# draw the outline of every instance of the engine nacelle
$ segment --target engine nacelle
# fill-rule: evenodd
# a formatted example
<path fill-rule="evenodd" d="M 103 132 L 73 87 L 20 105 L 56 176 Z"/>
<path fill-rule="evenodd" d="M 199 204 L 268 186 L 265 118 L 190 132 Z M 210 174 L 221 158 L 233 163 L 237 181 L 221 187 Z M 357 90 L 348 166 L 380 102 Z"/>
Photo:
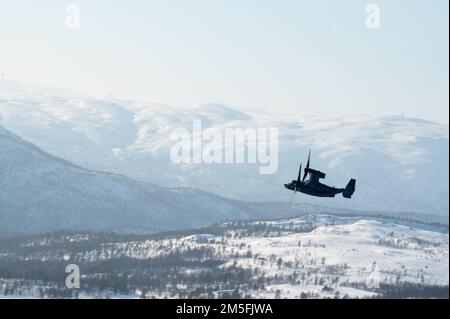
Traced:
<path fill-rule="evenodd" d="M 308 168 L 309 169 L 306 169 L 307 172 L 316 178 L 320 179 L 324 179 L 326 175 L 326 174 L 320 171 Z"/>

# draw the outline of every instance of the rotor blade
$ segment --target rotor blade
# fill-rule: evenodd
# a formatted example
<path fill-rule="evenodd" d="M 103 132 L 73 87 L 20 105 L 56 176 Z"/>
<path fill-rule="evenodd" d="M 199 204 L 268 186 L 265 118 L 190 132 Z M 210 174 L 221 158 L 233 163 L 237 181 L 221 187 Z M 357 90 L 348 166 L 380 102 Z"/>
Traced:
<path fill-rule="evenodd" d="M 305 168 L 303 177 L 302 182 L 304 182 L 306 178 L 308 173 L 307 168 Z"/>
<path fill-rule="evenodd" d="M 311 154 L 311 150 L 309 150 L 308 160 L 306 168 L 309 168 L 310 166 L 310 160 Z"/>
<path fill-rule="evenodd" d="M 300 181 L 302 169 L 302 162 L 300 165 L 298 177 L 297 181 L 297 185 Z"/>
<path fill-rule="evenodd" d="M 307 164 L 305 168 L 303 179 L 302 181 L 304 181 L 306 179 L 307 175 L 308 174 L 307 169 L 309 169 L 310 165 L 310 161 L 311 151 L 310 149 L 309 154 Z"/>

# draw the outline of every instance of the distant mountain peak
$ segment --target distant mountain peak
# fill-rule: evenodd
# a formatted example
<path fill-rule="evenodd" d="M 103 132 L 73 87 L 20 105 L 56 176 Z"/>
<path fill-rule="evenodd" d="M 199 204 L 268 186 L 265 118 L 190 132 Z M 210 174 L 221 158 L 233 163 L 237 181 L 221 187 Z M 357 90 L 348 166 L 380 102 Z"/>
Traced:
<path fill-rule="evenodd" d="M 78 96 L 82 96 L 78 91 L 62 88 L 43 86 L 12 80 L 5 79 L 0 77 L 0 97 L 32 97 L 40 95 L 41 96 L 56 96 L 63 97 Z"/>

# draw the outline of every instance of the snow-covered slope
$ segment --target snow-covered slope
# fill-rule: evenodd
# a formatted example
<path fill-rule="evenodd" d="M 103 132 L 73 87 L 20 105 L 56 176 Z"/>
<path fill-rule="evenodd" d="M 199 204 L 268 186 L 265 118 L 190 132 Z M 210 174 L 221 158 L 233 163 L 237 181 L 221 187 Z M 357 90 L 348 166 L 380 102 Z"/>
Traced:
<path fill-rule="evenodd" d="M 370 296 L 367 287 L 371 285 L 396 284 L 408 282 L 417 283 L 425 280 L 428 284 L 441 285 L 448 285 L 449 277 L 448 234 L 399 225 L 381 220 L 369 220 L 362 218 L 339 218 L 332 216 L 307 216 L 297 220 L 289 220 L 284 223 L 272 223 L 285 227 L 287 233 L 269 238 L 248 238 L 245 243 L 251 246 L 253 253 L 261 258 L 268 260 L 274 255 L 282 259 L 284 263 L 311 265 L 309 271 L 314 273 L 311 268 L 318 269 L 319 278 L 330 278 L 334 273 L 329 270 L 330 274 L 326 273 L 325 269 L 333 269 L 339 273 L 339 284 L 334 285 L 341 295 L 347 293 L 354 297 Z M 328 295 L 321 288 L 313 285 L 286 284 L 270 286 L 267 290 L 281 289 L 282 294 L 293 298 L 302 292 L 315 291 L 325 297 Z M 319 227 L 309 233 L 289 233 L 289 230 L 305 223 L 313 221 Z M 270 266 L 267 262 L 264 269 L 270 277 L 284 273 L 274 265 Z M 345 282 L 359 283 L 363 285 L 358 289 L 346 288 Z M 248 261 L 240 259 L 237 265 L 248 266 Z M 271 293 L 263 294 L 258 297 L 271 297 Z M 241 239 L 236 239 L 233 243 L 236 247 Z"/>
<path fill-rule="evenodd" d="M 422 224 L 404 226 L 381 218 L 335 216 L 326 214 L 314 214 L 286 220 L 239 222 L 229 222 L 195 231 L 149 236 L 129 236 L 89 233 L 57 233 L 0 241 L 0 266 L 9 278 L 0 279 L 0 297 L 11 298 L 11 293 L 21 297 L 59 297 L 58 291 L 67 298 L 67 289 L 62 279 L 51 275 L 52 269 L 63 269 L 69 260 L 83 268 L 83 280 L 81 290 L 74 297 L 89 298 L 136 298 L 140 297 L 177 298 L 184 296 L 191 298 L 224 298 L 226 294 L 238 289 L 241 295 L 256 298 L 448 298 L 449 270 L 449 242 L 448 231 Z M 122 283 L 125 277 L 127 285 L 119 294 L 114 293 L 117 281 Z M 26 279 L 22 278 L 24 271 L 34 269 Z"/>
<path fill-rule="evenodd" d="M 244 219 L 250 217 L 247 209 L 240 207 L 239 203 L 200 191 L 182 189 L 172 190 L 134 181 L 127 177 L 113 174 L 87 170 L 52 156 L 4 129 L 0 125 L 0 236 L 46 232 L 61 230 L 96 230 L 137 231 L 148 232 L 173 229 L 195 228 L 230 219 Z"/>
<path fill-rule="evenodd" d="M 285 116 L 263 113 L 249 113 L 214 104 L 199 105 L 191 108 L 177 108 L 166 105 L 131 101 L 93 99 L 85 97 L 55 97 L 47 96 L 5 97 L 0 94 L 0 124 L 53 155 L 60 157 L 90 169 L 119 173 L 137 180 L 165 186 L 193 187 L 234 199 L 249 201 L 289 201 L 292 195 L 281 186 L 296 177 L 299 161 L 305 161 L 308 149 L 313 148 L 312 166 L 327 173 L 326 183 L 340 187 L 344 186 L 350 177 L 357 178 L 357 189 L 351 201 L 339 197 L 332 199 L 320 199 L 299 195 L 295 198 L 299 202 L 361 210 L 394 211 L 408 211 L 439 215 L 448 220 L 449 151 L 448 126 L 417 119 L 400 117 L 351 116 L 343 118 L 317 116 Z M 170 150 L 175 142 L 169 138 L 173 129 L 181 127 L 192 131 L 192 122 L 196 119 L 202 120 L 203 127 L 230 128 L 240 127 L 244 128 L 275 127 L 279 129 L 280 138 L 279 169 L 275 175 L 259 175 L 260 164 L 212 164 L 178 165 L 170 162 Z"/>
<path fill-rule="evenodd" d="M 228 264 L 236 264 L 245 268 L 253 268 L 260 267 L 266 277 L 279 276 L 288 276 L 294 272 L 301 278 L 305 274 L 315 274 L 315 280 L 322 281 L 329 287 L 333 287 L 332 294 L 323 290 L 324 284 L 314 284 L 314 279 L 303 283 L 293 282 L 268 286 L 265 292 L 257 292 L 259 298 L 273 298 L 276 290 L 281 290 L 281 295 L 290 298 L 297 298 L 302 293 L 316 293 L 322 297 L 332 297 L 338 290 L 341 296 L 348 293 L 352 297 L 367 297 L 376 295 L 369 289 L 370 285 L 396 284 L 408 282 L 417 283 L 424 281 L 431 285 L 448 285 L 449 280 L 448 251 L 448 233 L 395 224 L 381 219 L 367 219 L 360 217 L 344 217 L 316 214 L 281 221 L 267 222 L 271 227 L 280 227 L 278 233 L 272 233 L 268 236 L 252 236 L 246 237 L 237 232 L 238 236 L 231 236 L 224 248 L 221 244 L 221 239 L 205 234 L 201 236 L 217 250 L 244 254 L 250 246 L 255 259 L 239 258 L 229 260 Z M 183 246 L 185 241 L 194 245 L 205 245 L 204 241 L 199 241 L 196 235 L 177 240 L 178 245 Z M 279 267 L 276 262 L 280 257 L 285 265 L 297 265 L 297 268 Z M 309 225 L 316 229 L 310 232 L 298 231 Z M 326 283 L 335 275 L 340 279 L 334 284 Z M 358 285 L 358 289 L 350 288 Z M 254 224 L 261 225 L 261 221 Z"/>

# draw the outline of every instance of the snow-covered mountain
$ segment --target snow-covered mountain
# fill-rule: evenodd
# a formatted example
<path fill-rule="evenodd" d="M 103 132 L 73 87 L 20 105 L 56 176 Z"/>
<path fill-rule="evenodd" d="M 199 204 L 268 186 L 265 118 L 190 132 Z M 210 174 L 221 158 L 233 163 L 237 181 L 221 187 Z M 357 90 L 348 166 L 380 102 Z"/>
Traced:
<path fill-rule="evenodd" d="M 4 129 L 0 125 L 0 236 L 45 232 L 63 230 L 91 230 L 147 232 L 202 227 L 218 222 L 233 219 L 243 219 L 252 217 L 251 210 L 236 202 L 203 192 L 186 189 L 171 190 L 133 180 L 127 177 L 114 174 L 87 170 L 52 156 Z"/>
<path fill-rule="evenodd" d="M 397 116 L 386 117 L 364 116 L 333 117 L 327 116 L 285 116 L 253 111 L 243 112 L 219 104 L 204 104 L 188 108 L 182 108 L 144 102 L 60 96 L 15 94 L 7 97 L 0 94 L 0 124 L 49 153 L 90 169 L 119 173 L 137 180 L 167 187 L 185 187 L 196 188 L 230 198 L 248 201 L 290 201 L 292 194 L 284 189 L 282 185 L 296 177 L 300 160 L 305 163 L 308 149 L 312 148 L 312 166 L 327 173 L 326 183 L 340 187 L 344 187 L 350 177 L 357 178 L 357 188 L 354 196 L 350 201 L 339 197 L 332 199 L 321 199 L 298 195 L 297 202 L 360 210 L 395 211 L 407 211 L 438 215 L 448 219 L 449 153 L 449 126 L 412 118 Z M 170 162 L 170 150 L 176 141 L 169 139 L 174 128 L 184 128 L 192 132 L 193 120 L 201 120 L 203 128 L 279 128 L 279 150 L 278 171 L 272 175 L 259 175 L 260 164 L 204 164 L 180 165 Z"/>

